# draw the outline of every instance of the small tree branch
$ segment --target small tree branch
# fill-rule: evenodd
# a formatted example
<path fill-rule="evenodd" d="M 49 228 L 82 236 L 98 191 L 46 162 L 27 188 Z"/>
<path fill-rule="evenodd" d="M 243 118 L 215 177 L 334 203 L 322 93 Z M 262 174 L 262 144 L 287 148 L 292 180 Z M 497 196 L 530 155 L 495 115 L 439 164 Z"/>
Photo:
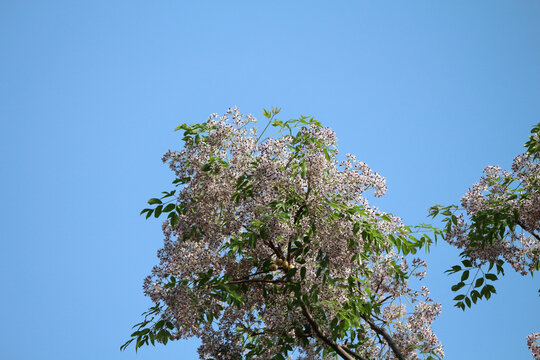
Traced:
<path fill-rule="evenodd" d="M 274 243 L 270 240 L 266 241 L 267 240 L 262 239 L 264 243 L 266 243 L 271 249 L 278 258 L 284 258 L 284 255 L 280 247 L 273 244 Z"/>
<path fill-rule="evenodd" d="M 294 222 L 295 226 L 298 222 L 303 212 L 308 209 L 307 202 L 310 192 L 311 189 L 310 184 L 310 180 L 309 176 L 307 177 L 308 183 L 307 189 L 306 193 L 305 198 L 302 204 L 294 216 Z M 293 238 L 291 237 L 290 237 L 288 242 L 287 249 L 287 260 L 290 264 L 291 258 L 291 247 Z"/>
<path fill-rule="evenodd" d="M 357 354 L 343 345 L 341 345 L 335 342 L 323 333 L 323 331 L 316 322 L 313 317 L 309 309 L 305 303 L 300 300 L 300 302 L 303 314 L 316 336 L 335 351 L 342 358 L 346 360 L 368 360 L 363 357 Z"/>
<path fill-rule="evenodd" d="M 287 281 L 278 279 L 277 280 L 257 279 L 246 279 L 244 280 L 240 279 L 238 280 L 232 280 L 227 282 L 226 284 L 232 284 L 251 283 L 284 283 Z"/>
<path fill-rule="evenodd" d="M 406 358 L 401 351 L 390 335 L 382 328 L 378 326 L 367 317 L 363 315 L 363 318 L 377 334 L 381 335 L 390 347 L 395 355 L 399 360 L 406 360 Z"/>
<path fill-rule="evenodd" d="M 533 231 L 529 231 L 529 233 L 533 235 L 539 242 L 540 240 L 540 236 Z"/>
<path fill-rule="evenodd" d="M 297 211 L 294 216 L 294 224 L 296 225 L 302 212 L 307 208 L 307 206 L 304 202 Z M 287 256 L 286 260 L 290 263 L 291 259 L 291 247 L 293 239 L 293 236 L 290 236 L 288 241 L 287 248 Z"/>
<path fill-rule="evenodd" d="M 364 358 L 348 348 L 348 347 L 344 345 L 340 345 L 343 349 L 355 359 L 360 360 L 369 360 L 365 358 Z"/>
<path fill-rule="evenodd" d="M 540 236 L 533 231 L 535 230 L 529 230 L 526 226 L 525 228 L 524 224 L 519 221 L 516 223 L 522 228 L 528 232 L 533 236 L 539 241 L 540 241 Z"/>
<path fill-rule="evenodd" d="M 253 276 L 263 274 L 272 272 L 269 270 L 262 270 L 264 271 L 255 272 L 257 273 L 250 274 L 244 277 L 236 279 L 233 279 L 233 281 L 248 279 Z"/>

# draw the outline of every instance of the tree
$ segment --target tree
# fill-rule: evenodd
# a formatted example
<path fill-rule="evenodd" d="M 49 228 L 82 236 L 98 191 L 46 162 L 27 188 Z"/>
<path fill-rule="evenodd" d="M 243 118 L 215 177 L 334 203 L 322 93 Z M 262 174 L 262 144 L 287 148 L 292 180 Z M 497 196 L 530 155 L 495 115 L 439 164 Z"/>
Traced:
<path fill-rule="evenodd" d="M 531 129 L 532 134 L 525 145 L 528 151 L 514 158 L 511 172 L 502 170 L 499 166 L 489 166 L 484 169 L 484 174 L 478 183 L 474 184 L 461 199 L 462 208 L 455 205 L 445 207 L 438 205 L 431 208 L 430 214 L 434 217 L 440 213 L 444 216 L 445 230 L 443 237 L 450 244 L 462 250 L 461 254 L 462 262 L 446 271 L 451 274 L 461 273 L 460 280 L 451 290 L 461 292 L 454 298 L 456 307 L 463 309 L 483 298 L 488 299 L 496 292 L 493 282 L 497 280 L 499 275 L 504 275 L 504 264 L 508 262 L 514 270 L 522 275 L 532 274 L 540 268 L 540 123 Z M 536 360 L 540 358 L 540 347 L 536 342 L 540 337 L 539 332 L 527 336 L 527 342 Z"/>
<path fill-rule="evenodd" d="M 144 290 L 154 303 L 122 350 L 135 340 L 135 347 L 197 336 L 203 341 L 199 351 L 201 359 L 284 359 L 292 356 L 301 359 L 341 358 L 346 359 L 441 359 L 445 354 L 430 325 L 440 312 L 440 305 L 433 302 L 426 287 L 416 290 L 409 286 L 409 280 L 421 280 L 425 273 L 425 261 L 407 256 L 428 247 L 432 240 L 422 232 L 430 227 L 412 228 L 404 225 L 399 218 L 370 206 L 363 194 L 371 189 L 378 198 L 386 191 L 385 179 L 348 153 L 345 161 L 337 161 L 336 134 L 312 118 L 302 116 L 298 120 L 280 121 L 276 117 L 280 110 L 263 111 L 268 123 L 261 134 L 249 126 L 256 121 L 251 115 L 245 116 L 234 107 L 221 117 L 213 113 L 206 123 L 179 126 L 176 130 L 183 130 L 183 150 L 166 152 L 163 159 L 177 175 L 173 183 L 178 189 L 163 192 L 163 196 L 148 200 L 152 207 L 141 211 L 147 218 L 167 215 L 162 227 L 165 239 L 163 248 L 158 252 L 160 263 L 144 283 Z M 276 133 L 262 139 L 268 128 Z"/>

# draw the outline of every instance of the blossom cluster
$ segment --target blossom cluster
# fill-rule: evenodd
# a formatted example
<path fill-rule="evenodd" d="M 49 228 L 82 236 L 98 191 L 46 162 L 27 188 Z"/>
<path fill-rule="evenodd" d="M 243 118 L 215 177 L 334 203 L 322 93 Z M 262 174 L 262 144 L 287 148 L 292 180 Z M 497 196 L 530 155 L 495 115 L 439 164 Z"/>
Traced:
<path fill-rule="evenodd" d="M 535 360 L 540 360 L 540 345 L 538 344 L 538 340 L 540 340 L 540 333 L 533 333 L 527 336 L 527 344 Z"/>
<path fill-rule="evenodd" d="M 185 179 L 180 190 L 174 197 L 175 215 L 163 223 L 164 244 L 158 253 L 160 262 L 144 282 L 144 290 L 154 303 L 163 305 L 160 318 L 174 325 L 172 339 L 200 338 L 202 342 L 199 352 L 201 359 L 267 359 L 294 351 L 302 359 L 329 358 L 328 348 L 345 357 L 352 352 L 365 359 L 421 359 L 430 356 L 445 357 L 442 346 L 430 326 L 440 312 L 440 305 L 433 302 L 427 289 L 415 290 L 409 287 L 409 278 L 422 279 L 427 264 L 418 259 L 411 260 L 401 254 L 392 241 L 408 234 L 400 219 L 370 206 L 363 193 L 371 189 L 379 197 L 386 191 L 385 179 L 348 153 L 343 161 L 338 161 L 337 138 L 333 131 L 308 118 L 284 123 L 271 118 L 271 128 L 279 133 L 263 139 L 256 127 L 248 127 L 257 121 L 252 115 L 242 115 L 235 106 L 222 116 L 213 113 L 198 133 L 193 127 L 186 127 L 184 148 L 178 151 L 169 151 L 163 157 L 178 179 Z"/>
<path fill-rule="evenodd" d="M 531 130 L 533 134 L 525 145 L 527 152 L 514 158 L 510 171 L 503 170 L 500 166 L 487 166 L 481 179 L 470 188 L 461 199 L 461 204 L 465 213 L 456 214 L 457 206 L 444 207 L 447 223 L 445 240 L 450 244 L 462 250 L 463 264 L 466 268 L 475 267 L 481 269 L 483 265 L 489 265 L 489 270 L 496 264 L 498 274 L 503 272 L 502 265 L 506 262 L 517 272 L 524 275 L 540 270 L 540 123 Z M 540 336 L 536 333 L 527 337 L 527 343 L 535 358 L 540 360 L 540 347 L 536 342 Z M 485 285 L 481 292 L 475 290 L 470 294 L 474 303 L 477 298 L 488 297 L 496 291 L 492 285 Z M 459 271 L 463 273 L 461 282 L 455 285 L 452 290 L 457 291 L 463 287 L 469 275 L 469 269 L 465 270 L 458 265 L 447 272 L 454 273 Z M 475 288 L 481 286 L 485 279 L 497 280 L 496 274 L 486 274 L 482 271 L 484 277 L 472 280 L 470 284 L 475 284 Z M 458 307 L 465 308 L 464 300 L 470 308 L 471 302 L 468 292 L 455 298 Z M 437 205 L 431 215 L 438 213 Z"/>
<path fill-rule="evenodd" d="M 465 250 L 470 258 L 480 264 L 488 262 L 494 263 L 498 258 L 502 258 L 518 272 L 524 275 L 534 271 L 538 266 L 540 255 L 540 162 L 528 154 L 522 154 L 515 158 L 512 165 L 512 172 L 505 171 L 498 166 L 489 166 L 484 169 L 484 173 L 479 182 L 474 184 L 461 199 L 461 203 L 467 214 L 474 221 L 484 214 L 494 214 L 491 219 L 497 219 L 496 216 L 505 221 L 506 230 L 503 235 L 488 245 L 471 242 L 471 230 L 475 230 L 467 221 L 463 214 L 459 215 L 455 224 L 448 233 L 446 239 L 450 244 Z"/>

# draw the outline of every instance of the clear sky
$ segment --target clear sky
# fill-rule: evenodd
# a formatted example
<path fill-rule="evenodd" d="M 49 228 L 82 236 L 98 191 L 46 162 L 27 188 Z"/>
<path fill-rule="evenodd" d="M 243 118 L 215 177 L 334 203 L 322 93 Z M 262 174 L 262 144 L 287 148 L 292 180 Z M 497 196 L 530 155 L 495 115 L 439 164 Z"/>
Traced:
<path fill-rule="evenodd" d="M 282 119 L 311 114 L 338 133 L 340 151 L 352 153 L 387 178 L 388 194 L 373 203 L 412 224 L 427 220 L 427 208 L 436 203 L 455 204 L 488 164 L 509 167 L 513 157 L 521 152 L 531 126 L 540 120 L 540 1 L 261 1 L 0 1 L 0 134 L 2 199 L 0 237 L 1 296 L 0 359 L 196 359 L 197 340 L 120 353 L 119 348 L 150 303 L 142 294 L 142 280 L 157 262 L 156 251 L 162 244 L 159 220 L 146 221 L 138 215 L 148 199 L 168 188 L 173 175 L 160 161 L 162 153 L 179 147 L 179 134 L 172 131 L 181 122 L 204 122 L 211 112 L 223 113 L 232 105 L 261 118 L 263 107 L 282 106 Z M 430 253 L 427 284 L 434 298 L 443 303 L 443 313 L 434 325 L 450 359 L 530 359 L 524 336 L 540 329 L 540 278 L 523 278 L 511 272 L 497 284 L 499 294 L 464 313 L 452 306 L 450 287 L 454 280 L 441 273 L 457 261 L 457 251 L 441 243 Z"/>

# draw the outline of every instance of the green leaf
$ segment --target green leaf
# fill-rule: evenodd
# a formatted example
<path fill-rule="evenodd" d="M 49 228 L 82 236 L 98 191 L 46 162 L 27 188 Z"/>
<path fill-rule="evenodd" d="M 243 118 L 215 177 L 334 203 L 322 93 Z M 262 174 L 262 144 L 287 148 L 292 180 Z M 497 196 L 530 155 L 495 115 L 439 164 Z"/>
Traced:
<path fill-rule="evenodd" d="M 471 297 L 474 304 L 475 303 L 476 305 L 477 300 L 482 297 L 481 296 L 480 294 L 477 290 L 473 290 L 471 293 Z"/>
<path fill-rule="evenodd" d="M 131 339 L 129 340 L 120 347 L 120 350 L 123 351 L 128 347 L 131 342 L 133 342 L 134 339 Z"/>
<path fill-rule="evenodd" d="M 173 210 L 174 210 L 175 206 L 175 204 L 171 203 L 167 205 L 166 205 L 164 209 L 163 208 L 163 212 L 169 212 Z"/>
<path fill-rule="evenodd" d="M 172 227 L 177 227 L 179 223 L 179 221 L 178 214 L 175 212 L 169 214 L 170 222 L 170 223 Z"/>
<path fill-rule="evenodd" d="M 325 157 L 327 161 L 331 161 L 331 159 L 328 152 L 326 148 L 325 147 L 323 151 L 325 156 Z"/>
<path fill-rule="evenodd" d="M 489 273 L 484 276 L 489 280 L 494 281 L 495 281 L 499 278 L 494 274 Z"/>
<path fill-rule="evenodd" d="M 175 129 L 175 131 L 182 130 L 180 129 L 188 131 L 192 129 L 192 127 L 184 123 L 185 124 L 178 125 Z"/>
<path fill-rule="evenodd" d="M 476 287 L 474 288 L 479 287 L 483 284 L 484 280 L 483 278 L 478 278 L 476 281 L 476 282 L 474 287 Z"/>
<path fill-rule="evenodd" d="M 151 209 L 149 210 L 151 211 L 147 212 L 146 219 L 147 219 L 153 214 L 154 210 L 155 209 Z"/>
<path fill-rule="evenodd" d="M 305 278 L 306 272 L 306 268 L 304 267 L 302 267 L 300 271 L 300 275 L 302 280 Z"/>
<path fill-rule="evenodd" d="M 148 200 L 148 204 L 152 205 L 157 204 L 162 204 L 162 201 L 160 199 L 154 198 L 152 198 Z"/>
<path fill-rule="evenodd" d="M 463 272 L 461 278 L 461 280 L 462 282 L 468 279 L 469 275 L 469 270 L 467 270 Z"/>
<path fill-rule="evenodd" d="M 461 270 L 462 269 L 461 266 L 456 265 L 454 266 L 450 269 L 445 271 L 445 273 L 447 273 L 452 274 L 457 272 Z"/>
<path fill-rule="evenodd" d="M 434 206 L 432 206 L 429 210 L 429 216 L 433 217 L 433 218 L 437 216 L 439 212 L 440 211 L 438 206 L 436 205 Z"/>
<path fill-rule="evenodd" d="M 451 287 L 452 292 L 453 291 L 457 291 L 465 286 L 465 283 L 463 282 L 459 282 L 459 283 Z"/>
<path fill-rule="evenodd" d="M 304 179 L 306 178 L 307 170 L 307 163 L 305 161 L 301 161 L 300 166 L 300 174 L 302 179 Z"/>
<path fill-rule="evenodd" d="M 161 215 L 163 207 L 163 205 L 160 205 L 155 208 L 155 212 L 154 214 L 155 218 L 157 218 Z"/>
<path fill-rule="evenodd" d="M 180 185 L 182 185 L 188 183 L 191 179 L 191 177 L 184 177 L 180 178 L 177 178 L 171 183 L 177 186 Z"/>
<path fill-rule="evenodd" d="M 154 326 L 155 329 L 159 329 L 163 328 L 165 321 L 166 320 L 159 320 Z"/>
<path fill-rule="evenodd" d="M 360 224 L 357 222 L 355 222 L 353 226 L 353 234 L 356 235 L 360 229 Z"/>

